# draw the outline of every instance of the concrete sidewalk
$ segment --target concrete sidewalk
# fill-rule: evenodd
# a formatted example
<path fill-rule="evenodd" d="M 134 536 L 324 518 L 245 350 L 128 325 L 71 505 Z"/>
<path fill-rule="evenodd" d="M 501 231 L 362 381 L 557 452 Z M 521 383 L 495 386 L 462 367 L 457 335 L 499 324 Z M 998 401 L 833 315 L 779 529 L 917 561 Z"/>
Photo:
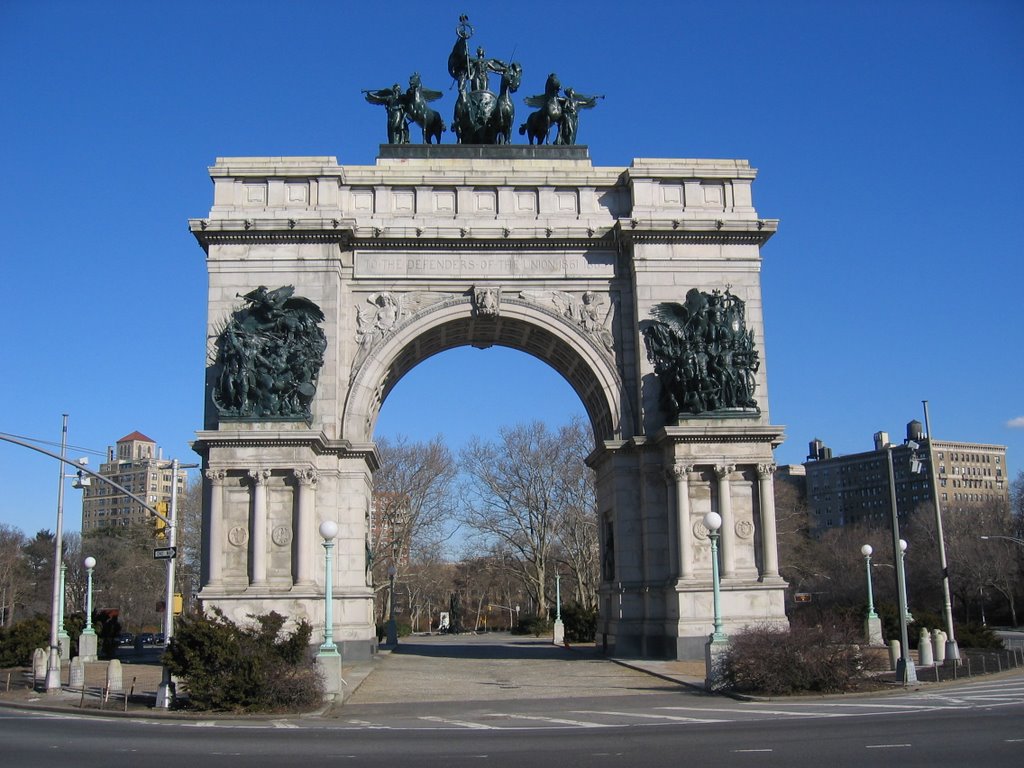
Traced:
<path fill-rule="evenodd" d="M 344 697 L 316 714 L 335 717 L 347 705 L 457 701 L 471 701 L 637 695 L 684 689 L 703 689 L 703 663 L 604 658 L 593 646 L 554 646 L 550 640 L 494 633 L 486 635 L 422 636 L 403 638 L 395 648 L 384 647 L 372 659 L 343 663 Z M 154 707 L 163 672 L 156 653 L 134 657 L 130 652 L 121 660 L 124 692 L 112 692 L 104 699 L 107 661 L 86 663 L 86 689 L 69 688 L 69 665 L 62 666 L 62 690 L 49 694 L 34 687 L 30 669 L 4 670 L 0 679 L 0 704 L 91 713 L 193 717 L 212 714 L 159 710 Z"/>

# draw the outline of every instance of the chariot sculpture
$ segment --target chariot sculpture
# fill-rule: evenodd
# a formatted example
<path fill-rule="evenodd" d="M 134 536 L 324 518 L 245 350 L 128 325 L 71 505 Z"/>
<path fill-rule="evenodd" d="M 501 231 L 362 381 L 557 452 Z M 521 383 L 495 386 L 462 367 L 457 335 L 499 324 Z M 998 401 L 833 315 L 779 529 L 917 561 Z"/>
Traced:
<path fill-rule="evenodd" d="M 520 87 L 523 71 L 519 62 L 488 57 L 483 47 L 478 47 L 474 56 L 470 51 L 469 39 L 475 34 L 466 15 L 461 15 L 456 30 L 456 40 L 448 58 L 448 73 L 458 85 L 451 126 L 456 142 L 464 144 L 510 144 L 515 126 L 515 108 L 513 96 Z M 423 143 L 439 143 L 447 127 L 438 112 L 428 105 L 444 94 L 423 87 L 419 73 L 414 73 L 405 92 L 397 83 L 389 88 L 362 91 L 368 103 L 387 107 L 387 143 L 392 144 L 410 144 L 409 124 L 414 123 L 421 128 Z M 557 129 L 552 143 L 558 145 L 576 145 L 580 109 L 593 108 L 602 96 L 589 96 L 577 93 L 571 88 L 562 89 L 557 75 L 550 74 L 543 94 L 526 98 L 524 103 L 537 109 L 518 129 L 519 134 L 527 137 L 530 144 L 548 143 L 552 127 Z M 490 82 L 492 73 L 501 76 L 498 91 L 492 91 Z"/>

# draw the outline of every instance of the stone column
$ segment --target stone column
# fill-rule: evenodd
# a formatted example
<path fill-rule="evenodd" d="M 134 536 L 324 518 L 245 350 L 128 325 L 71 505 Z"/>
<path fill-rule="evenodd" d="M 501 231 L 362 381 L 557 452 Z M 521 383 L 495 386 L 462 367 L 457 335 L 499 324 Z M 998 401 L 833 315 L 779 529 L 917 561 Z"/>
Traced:
<path fill-rule="evenodd" d="M 269 469 L 249 470 L 249 476 L 253 481 L 253 519 L 251 533 L 252 559 L 252 568 L 251 585 L 265 585 L 267 580 L 267 559 L 268 551 L 267 534 L 268 520 L 267 483 L 272 473 Z"/>
<path fill-rule="evenodd" d="M 729 476 L 735 469 L 735 465 L 716 465 L 715 470 L 718 480 L 719 513 L 722 519 L 721 536 L 720 540 L 722 564 L 722 578 L 733 578 L 735 574 L 735 521 L 733 516 L 731 500 L 731 490 Z"/>
<path fill-rule="evenodd" d="M 688 580 L 693 578 L 693 536 L 690 519 L 689 472 L 693 470 L 693 464 L 675 463 L 671 470 L 671 475 L 675 482 L 677 534 L 678 562 L 678 578 Z"/>
<path fill-rule="evenodd" d="M 315 556 L 314 549 L 318 539 L 315 527 L 315 498 L 318 475 L 317 470 L 312 468 L 294 469 L 294 475 L 298 485 L 297 519 L 295 525 L 298 542 L 296 546 L 296 579 L 298 584 L 313 584 L 313 564 Z"/>
<path fill-rule="evenodd" d="M 205 476 L 210 485 L 209 546 L 209 585 L 220 585 L 223 578 L 224 546 L 223 489 L 227 476 L 226 470 L 206 470 Z"/>
<path fill-rule="evenodd" d="M 779 578 L 775 504 L 774 497 L 773 474 L 776 468 L 774 464 L 759 464 L 757 468 L 759 483 L 760 509 L 761 515 L 763 558 L 762 579 L 772 579 Z"/>

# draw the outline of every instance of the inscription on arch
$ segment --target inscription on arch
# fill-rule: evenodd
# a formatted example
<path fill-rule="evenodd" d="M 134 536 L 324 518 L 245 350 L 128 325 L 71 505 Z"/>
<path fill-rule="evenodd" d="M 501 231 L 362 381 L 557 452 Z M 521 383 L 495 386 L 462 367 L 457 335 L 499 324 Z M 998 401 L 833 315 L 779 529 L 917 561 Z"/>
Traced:
<path fill-rule="evenodd" d="M 480 278 L 525 278 L 548 277 L 579 278 L 610 278 L 614 276 L 615 256 L 612 252 L 582 255 L 559 253 L 525 254 L 519 253 L 481 254 L 465 253 L 395 253 L 362 252 L 355 255 L 355 277 L 360 278 L 400 278 L 423 277 Z"/>

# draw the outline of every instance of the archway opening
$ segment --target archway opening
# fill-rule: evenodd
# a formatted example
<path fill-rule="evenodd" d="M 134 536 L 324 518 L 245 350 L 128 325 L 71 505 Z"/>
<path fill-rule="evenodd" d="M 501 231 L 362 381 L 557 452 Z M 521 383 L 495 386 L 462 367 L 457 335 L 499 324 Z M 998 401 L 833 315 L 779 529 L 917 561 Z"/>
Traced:
<path fill-rule="evenodd" d="M 598 539 L 592 479 L 583 459 L 593 445 L 593 426 L 581 398 L 560 372 L 531 354 L 499 345 L 482 349 L 464 345 L 426 357 L 405 372 L 386 396 L 375 426 L 374 438 L 380 449 L 382 467 L 375 480 L 371 537 L 384 562 L 375 562 L 376 617 L 385 638 L 389 631 L 487 630 L 518 629 L 560 613 L 557 601 L 573 602 L 575 596 L 585 592 L 596 609 Z M 405 498 L 401 488 L 381 488 L 383 475 L 407 482 L 410 474 L 438 470 L 426 460 L 436 456 L 438 438 L 457 465 L 451 485 L 451 510 L 459 527 L 438 553 L 390 528 L 423 511 L 400 508 L 407 503 L 413 508 L 421 500 Z M 514 470 L 529 475 L 532 483 L 574 483 L 590 492 L 589 501 L 576 500 L 586 508 L 551 510 L 549 519 L 532 510 L 507 508 L 508 522 L 501 521 L 502 509 L 470 510 L 473 504 L 488 506 L 486 483 L 509 479 L 484 476 L 489 456 L 513 456 L 524 462 Z M 540 526 L 550 526 L 550 541 L 511 541 L 506 532 L 528 520 Z M 530 465 L 544 450 L 574 439 L 559 455 L 571 459 L 548 466 Z M 388 459 L 409 462 L 405 471 L 389 474 Z M 565 498 L 571 494 L 549 486 L 545 492 Z M 571 542 L 561 537 L 568 525 L 574 526 Z M 388 548 L 388 539 L 403 541 L 401 547 Z M 394 626 L 391 622 L 392 586 L 395 602 Z M 520 449 L 536 450 L 530 458 L 516 451 Z M 393 564 L 396 583 L 387 577 Z"/>

